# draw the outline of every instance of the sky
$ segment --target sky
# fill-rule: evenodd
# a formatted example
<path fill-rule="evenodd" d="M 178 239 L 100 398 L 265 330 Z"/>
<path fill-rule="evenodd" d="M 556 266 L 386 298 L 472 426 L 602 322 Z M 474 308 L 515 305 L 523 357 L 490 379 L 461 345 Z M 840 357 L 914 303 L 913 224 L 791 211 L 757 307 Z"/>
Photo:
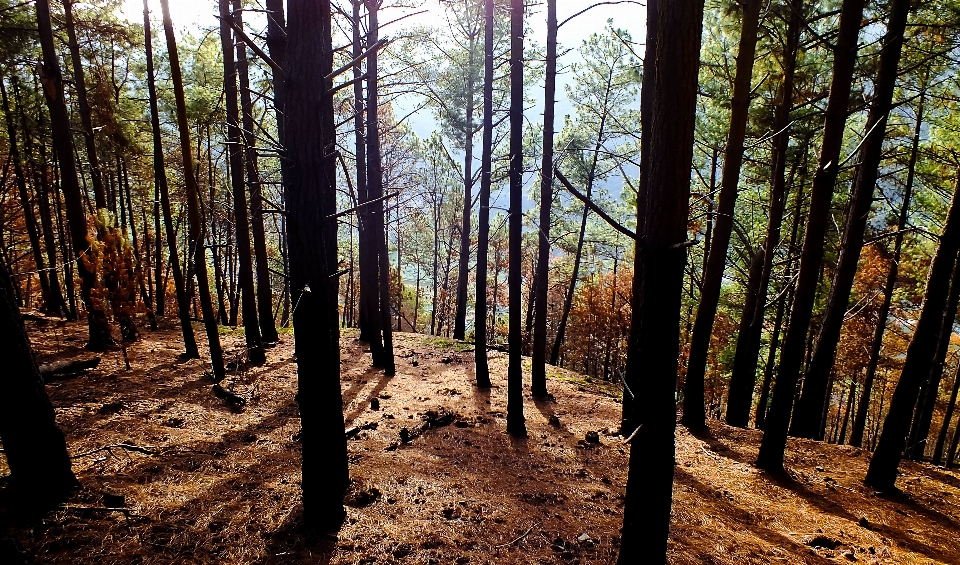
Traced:
<path fill-rule="evenodd" d="M 562 71 L 577 60 L 578 54 L 576 48 L 594 32 L 603 32 L 607 25 L 607 20 L 612 18 L 614 26 L 627 30 L 637 44 L 634 49 L 642 53 L 645 31 L 645 7 L 638 2 L 627 2 L 597 5 L 561 26 L 558 32 L 561 56 L 558 62 L 560 70 L 557 79 L 556 128 L 562 128 L 564 115 L 572 113 L 572 107 L 566 99 L 564 86 L 571 81 L 571 73 Z M 446 20 L 439 0 L 413 0 L 414 8 L 385 8 L 381 14 L 381 24 L 389 22 L 409 13 L 416 13 L 384 28 L 380 38 L 402 34 L 405 29 L 426 25 L 446 29 Z M 179 32 L 186 31 L 199 35 L 219 25 L 215 14 L 219 12 L 216 0 L 168 0 L 174 26 Z M 528 19 L 529 39 L 543 46 L 546 42 L 546 8 L 542 0 L 532 7 Z M 418 137 L 427 138 L 437 126 L 431 112 L 425 110 L 409 118 L 408 122 Z M 558 23 L 594 4 L 600 4 L 602 0 L 557 0 Z M 120 15 L 134 23 L 142 22 L 143 0 L 125 0 L 120 9 Z M 542 124 L 543 94 L 542 85 L 528 92 L 535 100 L 535 106 L 526 111 L 526 120 Z M 245 15 L 245 24 L 254 29 L 264 29 L 266 24 L 263 14 Z M 397 115 L 403 116 L 416 107 L 415 100 L 401 100 L 395 102 Z M 151 19 L 159 26 L 160 5 L 158 0 L 150 0 Z M 614 194 L 619 193 L 619 181 L 606 186 Z M 524 208 L 530 207 L 532 202 L 525 201 Z M 342 4 L 349 5 L 349 0 L 341 0 Z M 532 176 L 525 183 L 534 182 Z M 254 0 L 262 5 L 264 0 Z"/>
<path fill-rule="evenodd" d="M 591 9 L 562 26 L 557 34 L 561 48 L 577 48 L 591 33 L 603 31 L 607 24 L 607 19 L 612 18 L 614 25 L 627 30 L 638 44 L 642 42 L 645 32 L 645 7 L 635 3 L 623 3 L 612 5 L 601 5 Z M 219 25 L 215 16 L 218 10 L 215 0 L 168 0 L 175 29 L 194 31 L 211 28 Z M 381 37 L 398 34 L 411 27 L 425 25 L 446 28 L 443 10 L 438 0 L 421 0 L 417 8 L 384 10 L 381 21 L 388 22 L 407 13 L 423 12 L 389 26 L 383 31 Z M 533 7 L 528 20 L 531 30 L 530 38 L 543 46 L 546 42 L 546 13 L 545 6 L 542 2 Z M 557 0 L 558 21 L 562 21 L 594 3 L 582 0 Z M 120 10 L 122 16 L 135 23 L 142 22 L 142 0 L 125 0 Z M 569 73 L 558 76 L 558 90 L 557 123 L 562 125 L 562 117 L 571 110 L 564 98 L 564 86 L 569 80 Z M 428 136 L 432 127 L 431 122 L 424 116 L 411 123 L 419 136 Z M 542 121 L 542 94 L 537 99 L 537 106 L 529 111 L 528 119 L 535 122 Z M 559 64 L 561 68 L 575 61 L 577 54 L 574 50 L 561 57 Z M 160 7 L 158 0 L 151 0 L 152 19 L 159 20 Z M 258 25 L 256 18 L 246 17 L 255 29 Z"/>

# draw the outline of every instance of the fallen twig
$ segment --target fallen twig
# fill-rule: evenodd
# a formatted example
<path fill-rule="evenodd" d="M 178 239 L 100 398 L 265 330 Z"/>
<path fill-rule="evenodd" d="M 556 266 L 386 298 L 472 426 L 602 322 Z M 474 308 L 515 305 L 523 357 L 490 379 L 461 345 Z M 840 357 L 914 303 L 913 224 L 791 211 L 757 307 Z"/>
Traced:
<path fill-rule="evenodd" d="M 114 448 L 141 453 L 147 455 L 153 455 L 155 452 L 149 449 L 131 444 L 125 443 L 115 444 L 101 447 L 87 452 L 72 456 L 71 459 L 77 459 L 98 453 L 103 451 L 107 451 L 111 453 Z"/>
<path fill-rule="evenodd" d="M 507 547 L 516 544 L 528 535 L 529 535 L 532 530 L 540 524 L 540 521 L 531 526 L 522 534 L 513 540 L 507 543 L 501 544 L 494 547 L 496 548 Z"/>
<path fill-rule="evenodd" d="M 84 512 L 82 511 L 99 512 L 119 512 L 129 516 L 131 515 L 131 509 L 120 507 L 93 507 L 70 505 L 61 505 L 57 509 L 69 511 L 77 511 Z"/>

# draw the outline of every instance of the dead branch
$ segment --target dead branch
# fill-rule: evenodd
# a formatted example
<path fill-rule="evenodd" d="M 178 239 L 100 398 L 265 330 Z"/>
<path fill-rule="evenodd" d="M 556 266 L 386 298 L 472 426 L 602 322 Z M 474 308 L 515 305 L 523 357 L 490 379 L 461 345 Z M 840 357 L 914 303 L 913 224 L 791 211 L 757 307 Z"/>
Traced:
<path fill-rule="evenodd" d="M 555 169 L 555 176 L 568 191 L 581 201 L 591 210 L 601 216 L 610 226 L 634 240 L 637 240 L 637 235 L 632 231 L 625 227 L 610 216 L 586 196 L 579 192 L 562 173 L 559 169 Z"/>
<path fill-rule="evenodd" d="M 86 452 L 72 456 L 71 459 L 78 459 L 101 452 L 106 451 L 113 455 L 112 449 L 122 449 L 128 451 L 136 452 L 148 455 L 153 455 L 155 452 L 151 450 L 152 448 L 146 448 L 126 443 L 120 443 L 105 446 Z"/>

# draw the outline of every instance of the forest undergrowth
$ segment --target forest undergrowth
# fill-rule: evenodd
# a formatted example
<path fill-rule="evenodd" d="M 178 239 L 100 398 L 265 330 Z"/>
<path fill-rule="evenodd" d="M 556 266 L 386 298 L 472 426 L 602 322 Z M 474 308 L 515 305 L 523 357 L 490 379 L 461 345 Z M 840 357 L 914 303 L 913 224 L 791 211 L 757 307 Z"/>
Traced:
<path fill-rule="evenodd" d="M 246 402 L 238 407 L 215 395 L 201 361 L 177 359 L 182 346 L 176 326 L 168 325 L 127 347 L 132 369 L 125 370 L 121 351 L 108 351 L 97 369 L 46 385 L 82 487 L 61 506 L 36 520 L 6 512 L 0 518 L 0 561 L 35 563 L 155 564 L 164 563 L 361 564 L 614 563 L 619 549 L 628 449 L 617 432 L 621 403 L 610 387 L 565 370 L 548 367 L 550 400 L 524 398 L 529 436 L 520 440 L 505 433 L 506 353 L 490 351 L 491 390 L 476 389 L 471 345 L 414 334 L 396 333 L 397 375 L 391 378 L 372 368 L 353 330 L 342 336 L 341 367 L 352 485 L 346 497 L 347 520 L 337 534 L 306 531 L 301 522 L 299 426 L 292 335 L 284 335 L 261 367 L 242 364 L 243 337 L 231 334 L 222 336 L 231 371 L 224 386 Z M 753 467 L 762 433 L 710 422 L 709 433 L 694 436 L 679 427 L 669 562 L 673 564 L 722 563 L 960 563 L 960 472 L 904 460 L 898 495 L 882 496 L 862 484 L 870 456 L 865 450 L 804 440 L 790 440 L 786 476 L 771 475 Z M 40 362 L 84 357 L 85 325 L 44 319 L 26 322 Z M 0 476 L 9 472 L 0 453 Z"/>

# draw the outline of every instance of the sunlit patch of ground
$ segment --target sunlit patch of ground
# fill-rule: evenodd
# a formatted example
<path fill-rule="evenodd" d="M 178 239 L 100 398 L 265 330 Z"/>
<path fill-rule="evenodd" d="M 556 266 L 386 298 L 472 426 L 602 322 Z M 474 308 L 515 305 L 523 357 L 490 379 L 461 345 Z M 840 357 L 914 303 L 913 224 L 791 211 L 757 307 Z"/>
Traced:
<path fill-rule="evenodd" d="M 604 564 L 616 562 L 628 450 L 612 432 L 619 424 L 620 406 L 610 387 L 555 369 L 548 385 L 556 400 L 538 401 L 524 396 L 529 437 L 520 440 L 505 434 L 506 354 L 490 351 L 493 388 L 487 392 L 473 387 L 473 349 L 467 344 L 410 334 L 395 334 L 398 375 L 390 379 L 372 368 L 354 332 L 346 331 L 342 341 L 343 397 L 347 428 L 358 428 L 348 442 L 353 484 L 347 496 L 347 521 L 335 537 L 305 531 L 300 524 L 298 417 L 292 335 L 267 353 L 267 365 L 249 368 L 238 362 L 227 384 L 248 403 L 236 411 L 212 394 L 203 361 L 179 361 L 178 333 L 172 323 L 158 332 L 143 331 L 142 340 L 129 348 L 132 370 L 124 371 L 120 352 L 108 352 L 99 367 L 85 375 L 47 385 L 72 455 L 123 442 L 145 448 L 150 455 L 118 448 L 78 458 L 73 466 L 84 488 L 40 523 L 6 525 L 19 550 L 39 563 L 399 563 L 452 564 L 483 563 Z M 923 464 L 905 463 L 899 497 L 880 497 L 861 483 L 869 457 L 858 449 L 791 440 L 787 477 L 772 477 L 752 467 L 761 433 L 713 424 L 710 433 L 696 437 L 679 428 L 670 563 L 960 563 L 960 474 Z M 34 346 L 42 360 L 82 355 L 83 325 L 29 322 Z M 241 361 L 242 337 L 230 331 L 222 336 L 229 360 Z M 125 511 L 107 509 L 103 495 L 124 495 Z M 447 414 L 442 426 L 428 427 L 424 421 Z M 587 432 L 598 432 L 599 443 L 586 441 Z M 415 438 L 401 443 L 402 429 Z"/>

